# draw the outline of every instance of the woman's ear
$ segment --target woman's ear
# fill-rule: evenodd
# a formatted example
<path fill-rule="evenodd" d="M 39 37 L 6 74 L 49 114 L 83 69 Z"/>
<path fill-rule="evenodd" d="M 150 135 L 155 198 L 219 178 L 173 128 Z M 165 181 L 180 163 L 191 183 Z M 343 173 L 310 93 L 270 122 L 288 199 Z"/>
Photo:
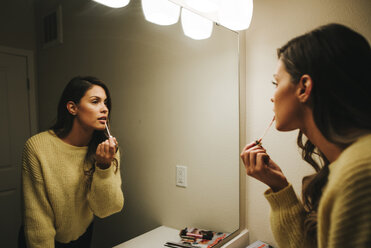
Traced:
<path fill-rule="evenodd" d="M 68 101 L 66 105 L 66 107 L 69 113 L 74 116 L 77 114 L 77 108 L 76 104 L 72 101 Z"/>
<path fill-rule="evenodd" d="M 303 103 L 308 102 L 312 89 L 313 83 L 312 79 L 309 75 L 305 74 L 300 78 L 300 80 L 298 84 L 297 94 L 299 101 Z"/>

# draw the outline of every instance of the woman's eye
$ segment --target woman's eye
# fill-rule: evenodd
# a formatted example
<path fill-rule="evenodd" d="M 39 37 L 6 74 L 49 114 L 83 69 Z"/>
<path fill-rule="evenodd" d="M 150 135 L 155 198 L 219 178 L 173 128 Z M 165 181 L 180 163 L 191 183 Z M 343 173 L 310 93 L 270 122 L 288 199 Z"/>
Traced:
<path fill-rule="evenodd" d="M 272 80 L 272 84 L 277 87 L 278 86 L 277 82 L 273 81 Z"/>

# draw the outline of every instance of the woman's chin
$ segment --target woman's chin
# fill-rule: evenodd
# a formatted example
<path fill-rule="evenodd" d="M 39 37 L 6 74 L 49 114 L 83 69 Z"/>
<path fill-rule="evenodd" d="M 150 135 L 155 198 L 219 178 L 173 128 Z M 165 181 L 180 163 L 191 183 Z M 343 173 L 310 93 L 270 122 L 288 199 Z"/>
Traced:
<path fill-rule="evenodd" d="M 281 128 L 281 126 L 280 126 L 278 121 L 277 120 L 276 118 L 275 125 L 276 130 L 281 131 L 282 131 Z"/>
<path fill-rule="evenodd" d="M 281 126 L 276 124 L 276 129 L 281 132 L 287 132 L 292 131 L 297 129 L 298 128 L 294 128 L 281 125 Z"/>
<path fill-rule="evenodd" d="M 276 119 L 275 126 L 276 130 L 284 132 L 294 130 L 290 128 L 289 128 L 285 125 L 284 125 L 278 121 Z"/>
<path fill-rule="evenodd" d="M 95 130 L 100 131 L 104 131 L 105 129 L 105 127 L 99 127 L 101 126 L 97 127 L 96 126 Z"/>

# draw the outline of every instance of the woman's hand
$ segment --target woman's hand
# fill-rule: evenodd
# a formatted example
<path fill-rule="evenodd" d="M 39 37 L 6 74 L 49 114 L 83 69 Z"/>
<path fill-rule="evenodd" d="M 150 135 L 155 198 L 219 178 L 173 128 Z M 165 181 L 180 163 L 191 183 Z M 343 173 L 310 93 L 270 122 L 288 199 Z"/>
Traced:
<path fill-rule="evenodd" d="M 286 178 L 281 170 L 277 164 L 271 160 L 265 149 L 260 145 L 258 145 L 254 142 L 253 142 L 245 146 L 240 156 L 244 164 L 246 169 L 247 175 L 253 177 L 269 186 L 274 192 L 278 192 L 280 190 L 284 188 L 288 185 Z"/>
<path fill-rule="evenodd" d="M 117 142 L 116 138 L 115 138 L 111 136 L 111 137 L 98 145 L 96 151 L 96 163 L 101 169 L 105 169 L 109 168 L 116 152 L 118 143 Z"/>

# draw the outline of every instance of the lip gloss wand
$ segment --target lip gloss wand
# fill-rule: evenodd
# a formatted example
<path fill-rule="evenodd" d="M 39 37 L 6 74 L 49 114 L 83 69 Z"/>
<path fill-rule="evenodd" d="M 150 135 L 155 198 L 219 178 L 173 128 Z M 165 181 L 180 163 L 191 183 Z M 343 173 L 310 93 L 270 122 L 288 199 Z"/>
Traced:
<path fill-rule="evenodd" d="M 111 139 L 112 136 L 113 137 L 110 132 L 106 121 L 105 125 L 107 133 Z"/>
<path fill-rule="evenodd" d="M 106 121 L 105 125 L 107 133 L 109 137 L 109 138 L 113 138 L 113 137 L 110 132 Z M 115 148 L 116 148 L 115 152 L 117 152 L 118 148 L 118 144 L 119 143 L 115 142 Z"/>
<path fill-rule="evenodd" d="M 268 126 L 265 130 L 263 134 L 260 138 L 255 141 L 256 146 L 257 145 L 260 145 L 261 147 L 262 143 L 262 140 L 264 136 L 265 136 L 269 129 L 272 125 L 275 119 L 275 116 L 273 116 L 273 118 L 269 125 Z"/>

